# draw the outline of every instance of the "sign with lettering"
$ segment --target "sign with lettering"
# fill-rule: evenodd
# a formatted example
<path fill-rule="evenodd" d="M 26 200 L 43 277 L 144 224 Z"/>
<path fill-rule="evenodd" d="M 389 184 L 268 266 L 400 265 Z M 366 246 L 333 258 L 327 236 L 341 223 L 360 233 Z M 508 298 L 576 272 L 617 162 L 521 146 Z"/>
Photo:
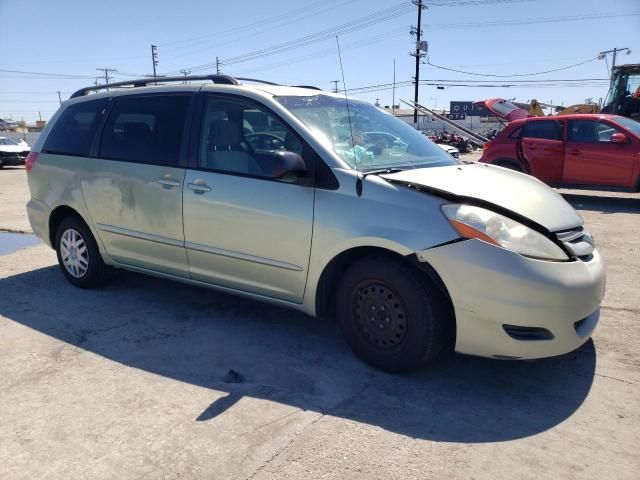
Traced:
<path fill-rule="evenodd" d="M 469 101 L 450 101 L 450 114 L 462 113 L 468 116 L 495 116 L 490 111 L 483 107 L 475 105 Z"/>

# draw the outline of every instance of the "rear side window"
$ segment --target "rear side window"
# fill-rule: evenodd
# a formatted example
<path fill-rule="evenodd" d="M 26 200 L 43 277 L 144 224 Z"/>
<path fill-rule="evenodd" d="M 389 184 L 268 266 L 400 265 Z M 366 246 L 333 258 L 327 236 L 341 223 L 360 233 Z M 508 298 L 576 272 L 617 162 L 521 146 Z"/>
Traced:
<path fill-rule="evenodd" d="M 89 156 L 92 141 L 108 99 L 101 99 L 77 103 L 66 108 L 53 126 L 47 137 L 42 149 L 43 153 L 48 153 L 81 156 Z"/>
<path fill-rule="evenodd" d="M 536 138 L 554 140 L 562 140 L 562 130 L 559 122 L 552 120 L 542 120 L 540 121 L 528 121 L 523 128 L 523 137 L 530 138 Z"/>
<path fill-rule="evenodd" d="M 185 122 L 190 96 L 182 95 L 155 95 L 153 96 L 134 96 L 117 99 L 110 113 L 101 137 L 100 150 L 99 156 L 102 158 L 172 166 L 178 166 Z"/>
<path fill-rule="evenodd" d="M 520 138 L 522 133 L 523 127 L 517 127 L 509 136 L 509 138 L 514 139 L 518 139 Z"/>

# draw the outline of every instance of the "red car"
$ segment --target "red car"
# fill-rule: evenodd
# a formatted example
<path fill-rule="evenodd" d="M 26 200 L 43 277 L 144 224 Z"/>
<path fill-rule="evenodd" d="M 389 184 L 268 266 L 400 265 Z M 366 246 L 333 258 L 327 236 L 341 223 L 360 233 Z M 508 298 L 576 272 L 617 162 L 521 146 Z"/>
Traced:
<path fill-rule="evenodd" d="M 614 187 L 640 191 L 640 123 L 632 119 L 615 115 L 593 114 L 574 114 L 552 117 L 526 117 L 511 121 L 495 139 L 484 145 L 480 162 L 489 163 L 528 173 L 548 184 L 556 186 L 583 186 Z"/>

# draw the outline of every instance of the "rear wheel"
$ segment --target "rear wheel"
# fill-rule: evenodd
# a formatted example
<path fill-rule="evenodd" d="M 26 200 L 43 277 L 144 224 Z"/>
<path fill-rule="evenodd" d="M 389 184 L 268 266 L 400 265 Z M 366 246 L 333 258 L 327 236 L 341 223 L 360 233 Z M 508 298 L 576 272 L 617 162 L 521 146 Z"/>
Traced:
<path fill-rule="evenodd" d="M 106 267 L 101 257 L 96 241 L 87 226 L 78 217 L 67 217 L 61 221 L 57 229 L 55 245 L 58 260 L 61 270 L 69 282 L 80 288 L 92 288 L 100 285 L 104 282 Z"/>
<path fill-rule="evenodd" d="M 342 329 L 348 343 L 355 353 L 366 362 L 379 369 L 391 372 L 407 371 L 423 366 L 440 352 L 446 341 L 446 329 L 449 320 L 445 301 L 442 295 L 430 282 L 408 265 L 383 257 L 368 257 L 357 261 L 349 268 L 342 279 L 338 296 L 338 315 Z"/>

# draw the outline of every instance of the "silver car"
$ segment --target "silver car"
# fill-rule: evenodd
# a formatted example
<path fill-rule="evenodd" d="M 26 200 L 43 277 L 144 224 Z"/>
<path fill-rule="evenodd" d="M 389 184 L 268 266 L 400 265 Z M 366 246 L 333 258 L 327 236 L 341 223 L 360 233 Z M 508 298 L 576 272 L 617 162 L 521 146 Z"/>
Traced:
<path fill-rule="evenodd" d="M 96 86 L 81 90 L 61 106 L 39 138 L 26 162 L 31 199 L 26 207 L 34 232 L 56 251 L 63 275 L 81 289 L 101 285 L 110 266 L 217 289 L 299 310 L 310 315 L 337 319 L 351 348 L 365 361 L 380 369 L 397 372 L 422 366 L 448 346 L 461 353 L 504 359 L 530 359 L 567 353 L 588 340 L 598 321 L 605 282 L 604 265 L 581 218 L 563 198 L 535 178 L 498 167 L 457 161 L 408 125 L 369 104 L 312 88 L 240 83 L 239 79 L 217 75 L 187 78 L 207 84 L 170 85 L 185 78 L 163 78 L 163 86 L 147 86 L 149 79 L 110 85 L 110 91 L 94 93 Z"/>

